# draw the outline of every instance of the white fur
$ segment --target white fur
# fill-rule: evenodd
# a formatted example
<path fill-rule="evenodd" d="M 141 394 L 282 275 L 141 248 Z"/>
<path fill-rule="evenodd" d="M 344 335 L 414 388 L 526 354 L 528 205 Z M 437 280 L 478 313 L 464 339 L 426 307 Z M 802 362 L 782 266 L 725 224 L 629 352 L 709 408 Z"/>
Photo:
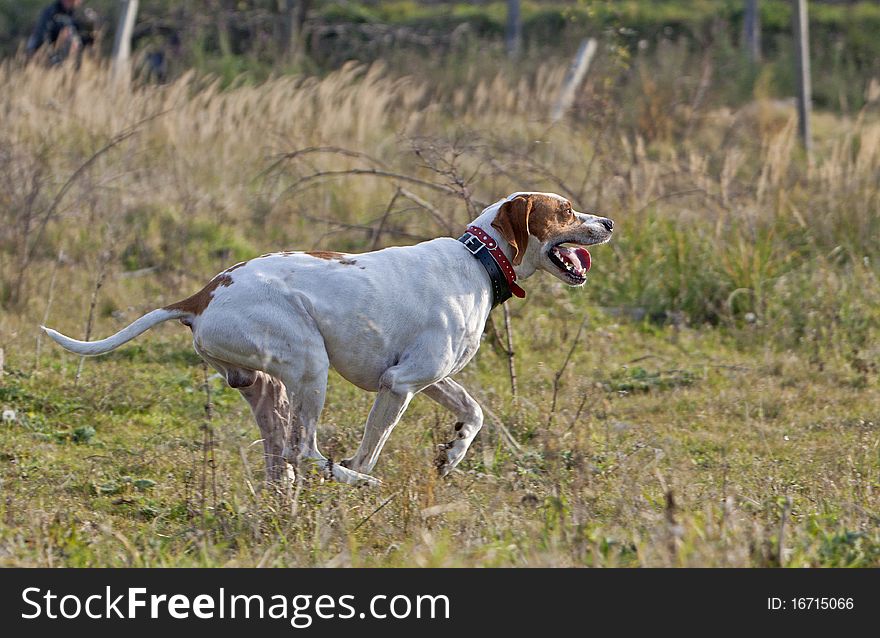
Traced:
<path fill-rule="evenodd" d="M 89 342 L 72 339 L 52 329 L 41 325 L 41 329 L 54 340 L 67 350 L 83 355 L 92 356 L 103 354 L 113 350 L 138 336 L 147 330 L 162 322 L 183 317 L 186 313 L 161 309 L 157 309 L 141 317 L 125 328 L 112 336 L 102 340 Z"/>
<path fill-rule="evenodd" d="M 476 354 L 492 302 L 490 280 L 483 267 L 456 238 L 439 238 L 408 247 L 394 247 L 368 253 L 345 255 L 344 259 L 321 259 L 305 253 L 276 253 L 257 258 L 228 272 L 232 284 L 216 287 L 209 306 L 198 316 L 179 311 L 154 310 L 110 338 L 95 342 L 76 341 L 44 327 L 45 332 L 69 351 L 90 356 L 110 351 L 158 323 L 174 318 L 185 318 L 192 326 L 195 351 L 228 378 L 237 371 L 257 371 L 253 385 L 239 389 L 249 402 L 264 438 L 268 478 L 282 477 L 285 463 L 309 458 L 339 481 L 376 483 L 371 473 L 383 446 L 414 395 L 421 391 L 454 413 L 458 423 L 454 440 L 444 446 L 438 468 L 445 475 L 460 462 L 484 421 L 480 407 L 452 377 Z M 357 452 L 341 464 L 330 463 L 318 450 L 316 436 L 318 419 L 324 404 L 329 367 L 362 389 L 378 393 Z M 515 268 L 520 282 L 541 268 L 566 281 L 546 256 L 554 237 L 542 243 L 532 236 L 521 264 Z M 582 224 L 568 241 L 590 244 L 606 242 L 612 233 L 599 223 L 603 218 L 577 213 Z M 491 225 L 504 199 L 484 210 L 474 222 L 497 240 L 510 259 L 512 250 Z"/>

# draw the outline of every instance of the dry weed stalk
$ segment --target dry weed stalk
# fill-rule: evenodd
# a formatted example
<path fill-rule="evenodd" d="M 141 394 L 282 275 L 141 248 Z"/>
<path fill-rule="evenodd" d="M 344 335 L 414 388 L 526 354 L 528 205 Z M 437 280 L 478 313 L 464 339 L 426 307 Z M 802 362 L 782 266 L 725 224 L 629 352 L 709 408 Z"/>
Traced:
<path fill-rule="evenodd" d="M 203 533 L 207 530 L 206 520 L 207 510 L 207 472 L 210 467 L 211 479 L 212 510 L 217 513 L 217 502 L 216 464 L 213 422 L 214 410 L 211 389 L 211 382 L 207 364 L 203 362 L 201 366 L 203 374 L 203 387 L 205 394 L 205 402 L 204 406 L 205 416 L 205 421 L 201 427 L 203 433 L 202 448 L 201 487 L 200 512 Z"/>
<path fill-rule="evenodd" d="M 41 325 L 47 326 L 54 298 L 54 293 L 57 274 L 60 265 L 64 258 L 64 252 L 62 248 L 58 253 L 57 257 L 53 264 L 48 288 L 46 298 L 46 306 L 42 318 Z M 41 347 L 43 331 L 37 331 L 35 352 L 34 367 L 35 372 L 39 370 L 41 353 Z"/>
<path fill-rule="evenodd" d="M 91 337 L 95 316 L 95 310 L 101 288 L 104 284 L 108 269 L 113 257 L 113 253 L 112 249 L 104 249 L 99 256 L 98 269 L 90 301 L 85 330 L 84 340 L 89 341 Z M 77 385 L 80 379 L 86 358 L 87 357 L 81 355 L 74 378 L 74 385 Z M 107 243 L 113 244 L 113 241 Z"/>
<path fill-rule="evenodd" d="M 508 367 L 512 396 L 515 403 L 518 395 L 517 379 L 515 361 L 515 353 L 513 347 L 513 331 L 511 317 L 508 305 L 504 304 L 503 309 L 506 339 L 505 353 L 507 357 Z"/>
<path fill-rule="evenodd" d="M 562 364 L 559 369 L 555 372 L 553 382 L 553 391 L 551 400 L 551 404 L 547 419 L 547 427 L 549 428 L 552 424 L 556 410 L 558 393 L 560 386 L 561 379 L 580 340 L 583 330 L 587 323 L 589 318 L 585 315 L 580 324 L 577 332 Z M 580 414 L 580 406 L 577 413 Z"/>

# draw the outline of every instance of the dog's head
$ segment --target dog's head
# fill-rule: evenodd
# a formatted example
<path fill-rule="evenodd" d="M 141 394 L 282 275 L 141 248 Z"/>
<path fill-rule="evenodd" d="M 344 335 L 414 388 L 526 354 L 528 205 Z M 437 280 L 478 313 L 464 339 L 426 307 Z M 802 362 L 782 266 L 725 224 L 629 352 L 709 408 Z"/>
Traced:
<path fill-rule="evenodd" d="M 591 255 L 585 247 L 610 241 L 614 224 L 610 219 L 574 211 L 569 200 L 552 193 L 517 192 L 511 195 L 499 206 L 492 225 L 511 246 L 513 253 L 512 260 L 513 266 L 522 266 L 528 274 L 537 269 L 545 270 L 571 286 L 583 285 L 591 265 Z"/>

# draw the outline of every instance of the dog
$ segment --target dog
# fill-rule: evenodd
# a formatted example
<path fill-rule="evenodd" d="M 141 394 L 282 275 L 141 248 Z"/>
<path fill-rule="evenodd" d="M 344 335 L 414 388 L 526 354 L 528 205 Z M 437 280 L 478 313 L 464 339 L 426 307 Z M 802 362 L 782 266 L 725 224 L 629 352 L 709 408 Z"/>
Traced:
<path fill-rule="evenodd" d="M 324 475 L 345 483 L 379 484 L 371 475 L 383 447 L 414 395 L 420 391 L 455 414 L 454 438 L 442 446 L 435 466 L 445 476 L 460 463 L 484 422 L 481 407 L 453 377 L 475 356 L 491 309 L 513 295 L 526 295 L 517 283 L 542 269 L 571 286 L 583 286 L 592 258 L 586 247 L 611 240 L 613 220 L 574 211 L 568 199 L 553 193 L 516 192 L 484 209 L 460 239 L 441 237 L 414 245 L 355 254 L 322 251 L 271 253 L 227 268 L 191 297 L 148 313 L 109 338 L 92 342 L 74 340 L 48 328 L 40 327 L 63 348 L 80 355 L 98 355 L 111 351 L 160 323 L 174 318 L 192 329 L 194 350 L 248 400 L 263 439 L 267 481 L 290 477 L 300 461 L 312 461 Z M 335 464 L 318 450 L 317 431 L 331 366 L 344 378 L 365 391 L 377 393 L 358 449 L 353 456 Z"/>

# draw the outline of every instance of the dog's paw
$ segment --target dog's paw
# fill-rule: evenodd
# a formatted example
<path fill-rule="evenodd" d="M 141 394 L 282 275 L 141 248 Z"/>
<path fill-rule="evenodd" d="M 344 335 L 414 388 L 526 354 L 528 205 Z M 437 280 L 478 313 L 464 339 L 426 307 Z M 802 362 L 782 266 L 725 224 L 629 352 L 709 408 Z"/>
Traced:
<path fill-rule="evenodd" d="M 344 467 L 356 472 L 360 469 L 358 465 L 354 462 L 354 457 L 350 457 L 352 458 L 347 458 L 340 461 L 339 464 Z"/>
<path fill-rule="evenodd" d="M 377 487 L 383 484 L 381 480 L 366 474 L 352 470 L 340 463 L 339 464 L 328 462 L 324 469 L 325 473 L 329 475 L 338 482 L 354 485 L 366 485 L 372 487 Z"/>
<path fill-rule="evenodd" d="M 467 446 L 463 445 L 459 439 L 445 444 L 438 445 L 438 449 L 433 462 L 434 466 L 441 477 L 448 475 L 458 464 L 464 456 L 467 450 Z"/>

